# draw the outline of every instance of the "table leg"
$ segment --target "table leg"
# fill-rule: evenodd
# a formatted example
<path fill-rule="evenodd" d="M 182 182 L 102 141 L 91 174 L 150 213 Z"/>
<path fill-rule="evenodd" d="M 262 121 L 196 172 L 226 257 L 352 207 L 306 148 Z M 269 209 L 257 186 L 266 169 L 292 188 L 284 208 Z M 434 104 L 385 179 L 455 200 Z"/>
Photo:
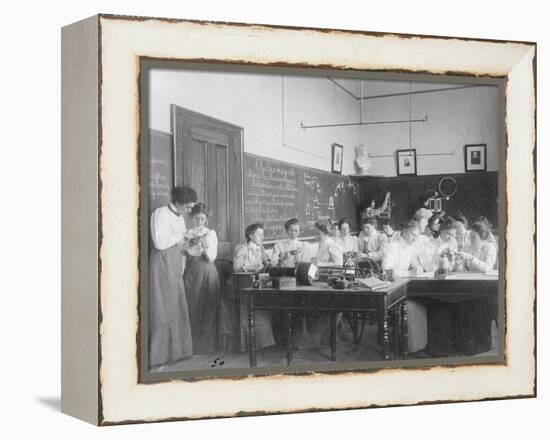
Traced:
<path fill-rule="evenodd" d="M 255 337 L 254 320 L 254 312 L 252 295 L 248 295 L 247 298 L 248 323 L 248 333 L 249 351 L 250 367 L 256 367 Z"/>
<path fill-rule="evenodd" d="M 389 332 L 388 315 L 388 310 L 384 310 L 382 317 L 382 333 L 383 331 L 382 340 L 382 345 L 383 359 L 388 361 L 390 357 L 389 353 L 390 349 Z"/>
<path fill-rule="evenodd" d="M 401 323 L 400 321 L 401 333 L 401 355 L 404 360 L 408 356 L 408 325 L 407 310 L 407 306 L 406 299 L 403 300 L 400 305 Z"/>
<path fill-rule="evenodd" d="M 336 314 L 334 313 L 330 313 L 330 340 L 331 356 L 331 360 L 334 361 L 336 360 Z"/>
<path fill-rule="evenodd" d="M 358 327 L 358 323 L 359 321 L 357 312 L 352 312 L 351 317 L 351 323 L 353 334 L 353 340 L 355 345 L 359 344 L 358 337 L 359 331 Z"/>
<path fill-rule="evenodd" d="M 392 354 L 394 359 L 396 360 L 400 358 L 401 348 L 400 342 L 401 338 L 400 331 L 400 306 L 399 305 L 392 307 L 392 318 L 393 342 L 392 340 L 393 347 Z"/>
<path fill-rule="evenodd" d="M 284 312 L 285 339 L 286 350 L 287 366 L 290 366 L 292 359 L 292 312 Z"/>
<path fill-rule="evenodd" d="M 235 353 L 239 353 L 241 350 L 241 301 L 239 289 L 238 280 L 236 280 L 234 288 L 234 308 L 235 306 L 234 313 L 233 332 L 234 336 L 233 347 L 232 347 Z"/>

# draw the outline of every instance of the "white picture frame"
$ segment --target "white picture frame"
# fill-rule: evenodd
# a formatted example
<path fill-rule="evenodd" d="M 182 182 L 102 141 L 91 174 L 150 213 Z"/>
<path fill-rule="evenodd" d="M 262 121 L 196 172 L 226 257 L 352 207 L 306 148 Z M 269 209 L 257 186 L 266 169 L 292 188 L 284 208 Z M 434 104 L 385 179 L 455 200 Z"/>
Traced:
<path fill-rule="evenodd" d="M 297 412 L 316 410 L 359 408 L 441 402 L 530 397 L 536 395 L 535 321 L 535 241 L 524 237 L 535 237 L 535 162 L 523 158 L 535 156 L 535 43 L 498 41 L 341 31 L 332 33 L 325 30 L 99 15 L 65 27 L 62 32 L 63 64 L 63 225 L 63 304 L 62 411 L 97 425 Z M 506 78 L 506 176 L 507 182 L 505 278 L 506 311 L 505 362 L 495 365 L 470 365 L 341 372 L 337 374 L 270 375 L 220 379 L 182 380 L 144 384 L 139 381 L 139 292 L 140 286 L 139 211 L 139 58 L 264 65 L 283 63 L 288 67 L 299 66 L 408 73 L 427 72 L 436 76 L 455 71 L 464 75 Z"/>

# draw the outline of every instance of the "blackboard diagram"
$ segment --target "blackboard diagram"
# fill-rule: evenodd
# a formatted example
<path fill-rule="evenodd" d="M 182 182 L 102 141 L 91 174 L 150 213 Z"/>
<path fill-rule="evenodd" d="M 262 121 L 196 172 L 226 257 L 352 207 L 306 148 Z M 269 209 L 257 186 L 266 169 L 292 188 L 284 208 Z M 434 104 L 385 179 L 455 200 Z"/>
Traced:
<path fill-rule="evenodd" d="M 325 171 L 306 168 L 305 167 L 246 153 L 244 167 L 244 224 L 250 224 L 256 222 L 264 223 L 264 238 L 267 242 L 287 237 L 284 225 L 287 220 L 294 217 L 299 219 L 303 227 L 301 234 L 302 238 L 312 238 L 315 232 L 314 223 L 320 219 L 331 220 L 337 216 L 346 217 L 355 221 L 355 198 L 352 193 L 353 189 L 349 178 Z"/>

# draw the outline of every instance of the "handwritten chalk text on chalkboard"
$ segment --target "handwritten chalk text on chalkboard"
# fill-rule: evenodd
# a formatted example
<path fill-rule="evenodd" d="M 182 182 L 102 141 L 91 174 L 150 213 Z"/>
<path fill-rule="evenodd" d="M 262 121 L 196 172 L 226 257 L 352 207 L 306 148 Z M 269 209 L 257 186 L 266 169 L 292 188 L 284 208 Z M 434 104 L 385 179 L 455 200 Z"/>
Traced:
<path fill-rule="evenodd" d="M 346 178 L 329 172 L 307 168 L 246 153 L 244 167 L 244 201 L 245 223 L 262 222 L 264 226 L 264 238 L 269 241 L 286 237 L 284 223 L 290 218 L 296 217 L 302 221 L 302 236 L 312 236 L 314 232 L 313 222 L 319 218 L 342 216 L 350 217 L 354 223 L 355 215 L 355 196 L 347 191 L 337 191 L 341 180 Z"/>

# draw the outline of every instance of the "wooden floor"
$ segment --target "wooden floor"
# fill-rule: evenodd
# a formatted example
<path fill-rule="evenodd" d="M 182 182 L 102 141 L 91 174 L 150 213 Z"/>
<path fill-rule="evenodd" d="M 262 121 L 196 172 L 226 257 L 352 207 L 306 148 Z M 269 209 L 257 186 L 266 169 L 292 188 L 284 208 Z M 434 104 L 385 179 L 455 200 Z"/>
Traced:
<path fill-rule="evenodd" d="M 378 330 L 377 325 L 366 325 L 361 343 L 357 350 L 354 350 L 351 329 L 343 327 L 339 329 L 337 345 L 337 362 L 378 361 L 382 360 L 382 355 L 378 343 Z M 152 372 L 170 372 L 196 370 L 210 370 L 226 368 L 249 368 L 249 360 L 248 351 L 239 353 L 221 353 L 205 355 L 195 355 L 188 359 L 168 364 L 152 370 Z M 330 345 L 316 345 L 307 344 L 307 346 L 299 346 L 293 353 L 292 365 L 305 365 L 323 362 L 330 362 Z M 257 351 L 257 367 L 286 366 L 286 348 L 282 345 L 276 345 Z M 429 354 L 419 353 L 419 357 L 429 358 Z M 456 353 L 449 352 L 446 356 L 456 356 Z M 496 349 L 493 345 L 491 352 L 496 355 Z M 478 355 L 492 354 L 487 352 Z"/>

